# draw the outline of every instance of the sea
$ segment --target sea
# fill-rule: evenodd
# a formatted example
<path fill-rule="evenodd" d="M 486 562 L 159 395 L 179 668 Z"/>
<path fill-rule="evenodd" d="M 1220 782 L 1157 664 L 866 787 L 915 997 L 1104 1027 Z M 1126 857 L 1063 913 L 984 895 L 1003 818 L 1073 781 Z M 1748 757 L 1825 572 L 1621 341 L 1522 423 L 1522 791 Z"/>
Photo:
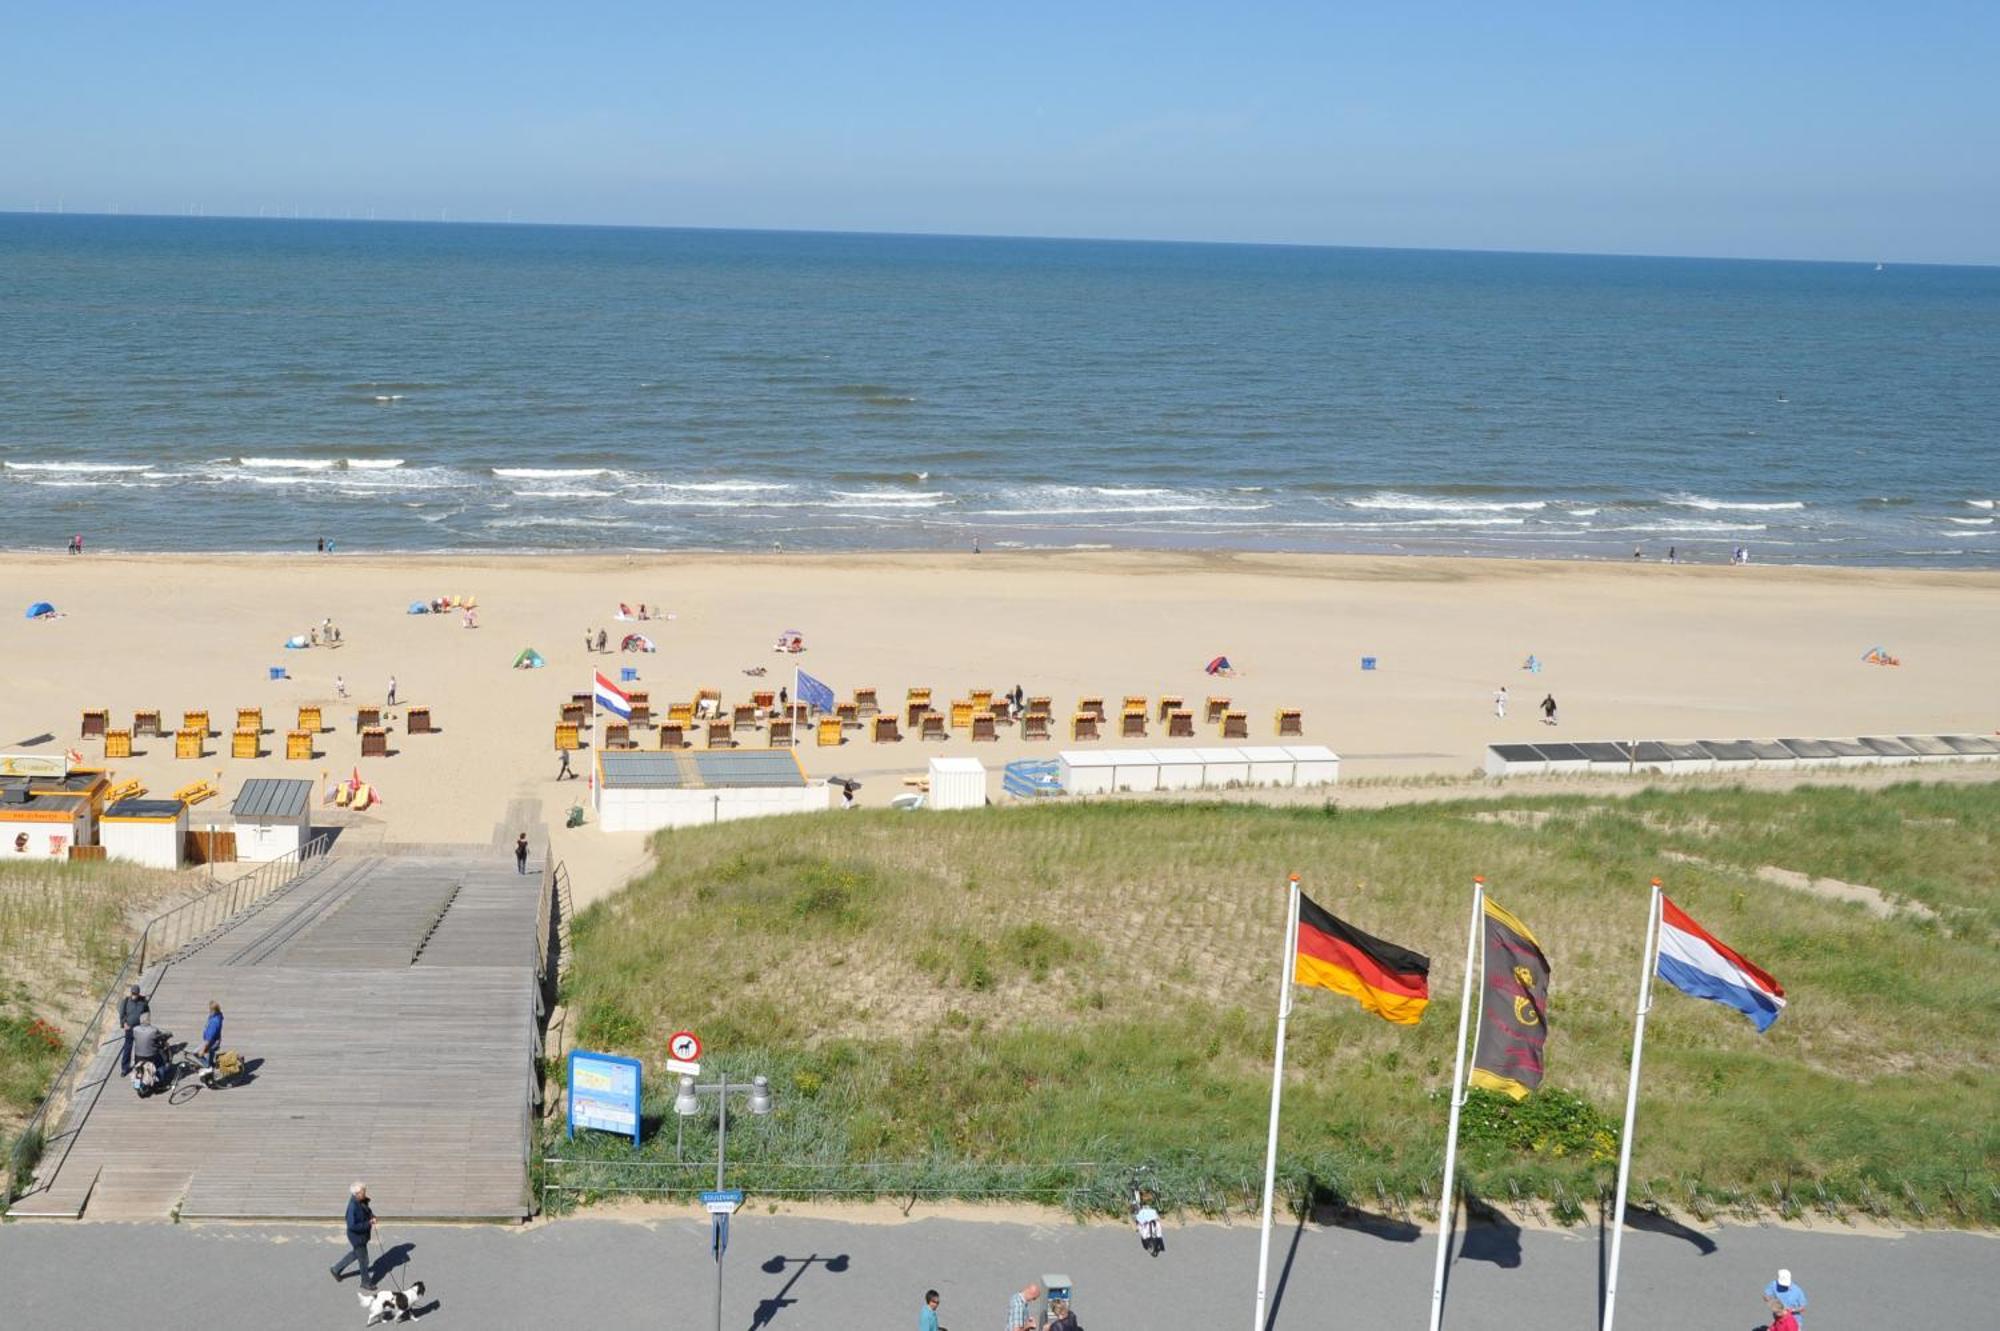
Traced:
<path fill-rule="evenodd" d="M 1723 562 L 2000 568 L 2000 268 L 923 236 L 344 221 L 0 214 L 0 548 L 164 551 L 412 551 L 843 550 L 1152 547 Z"/>

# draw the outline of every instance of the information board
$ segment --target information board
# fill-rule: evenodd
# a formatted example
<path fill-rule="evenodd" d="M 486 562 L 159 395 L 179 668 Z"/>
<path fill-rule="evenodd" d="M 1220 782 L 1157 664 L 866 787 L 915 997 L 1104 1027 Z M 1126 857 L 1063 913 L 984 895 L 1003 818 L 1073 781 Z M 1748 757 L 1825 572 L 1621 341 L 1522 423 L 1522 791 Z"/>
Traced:
<path fill-rule="evenodd" d="M 640 1099 L 641 1065 L 637 1059 L 573 1049 L 568 1058 L 568 1112 L 567 1135 L 572 1139 L 577 1128 L 601 1130 L 630 1136 L 635 1146 L 640 1143 L 641 1123 Z"/>

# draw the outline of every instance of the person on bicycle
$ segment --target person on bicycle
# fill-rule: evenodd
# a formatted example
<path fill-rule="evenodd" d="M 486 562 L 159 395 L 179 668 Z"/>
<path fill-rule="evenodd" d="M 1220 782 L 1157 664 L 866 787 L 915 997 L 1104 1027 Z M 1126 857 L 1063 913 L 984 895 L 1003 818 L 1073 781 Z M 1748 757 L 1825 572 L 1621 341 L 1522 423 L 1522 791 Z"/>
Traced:
<path fill-rule="evenodd" d="M 208 1006 L 208 1015 L 203 1029 L 201 1042 L 197 1056 L 202 1065 L 212 1070 L 215 1066 L 216 1056 L 219 1052 L 224 1020 L 223 1014 L 218 1002 L 212 1000 Z"/>

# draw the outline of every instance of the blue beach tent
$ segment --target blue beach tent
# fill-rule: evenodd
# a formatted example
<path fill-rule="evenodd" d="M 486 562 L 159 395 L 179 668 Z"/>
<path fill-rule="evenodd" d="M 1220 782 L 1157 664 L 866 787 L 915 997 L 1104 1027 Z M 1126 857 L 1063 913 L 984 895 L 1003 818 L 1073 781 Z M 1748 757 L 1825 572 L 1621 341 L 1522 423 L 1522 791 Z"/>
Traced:
<path fill-rule="evenodd" d="M 430 606 L 424 602 L 412 602 L 408 607 L 407 613 L 411 615 L 422 615 L 431 613 Z"/>
<path fill-rule="evenodd" d="M 55 607 L 51 603 L 44 601 L 39 601 L 29 606 L 24 617 L 29 619 L 52 618 L 57 614 Z"/>

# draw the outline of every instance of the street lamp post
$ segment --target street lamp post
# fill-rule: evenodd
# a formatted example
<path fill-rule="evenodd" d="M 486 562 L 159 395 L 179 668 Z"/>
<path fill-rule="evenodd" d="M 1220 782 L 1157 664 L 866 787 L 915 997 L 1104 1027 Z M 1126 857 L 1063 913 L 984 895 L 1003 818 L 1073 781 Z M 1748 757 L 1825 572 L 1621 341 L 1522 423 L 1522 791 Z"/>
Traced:
<path fill-rule="evenodd" d="M 729 1092 L 748 1092 L 747 1106 L 751 1115 L 762 1116 L 770 1114 L 773 1104 L 767 1078 L 761 1075 L 754 1077 L 749 1085 L 729 1083 L 725 1073 L 717 1083 L 698 1085 L 692 1075 L 682 1074 L 674 1103 L 675 1113 L 683 1119 L 700 1114 L 702 1096 L 714 1096 L 718 1105 L 718 1142 L 716 1192 L 724 1191 Z M 714 1213 L 712 1242 L 716 1262 L 715 1321 L 717 1331 L 722 1329 L 723 1264 L 728 1228 L 728 1212 Z"/>

